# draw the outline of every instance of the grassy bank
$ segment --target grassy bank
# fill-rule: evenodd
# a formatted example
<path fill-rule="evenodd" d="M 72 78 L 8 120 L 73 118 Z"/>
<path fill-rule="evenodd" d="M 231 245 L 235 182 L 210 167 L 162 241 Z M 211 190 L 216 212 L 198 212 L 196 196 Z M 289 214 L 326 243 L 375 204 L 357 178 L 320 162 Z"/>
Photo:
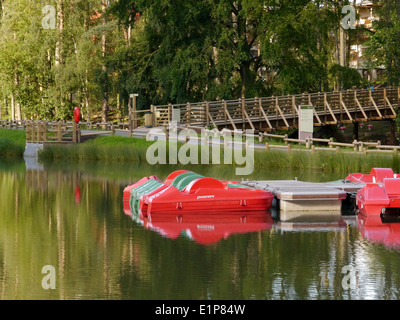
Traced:
<path fill-rule="evenodd" d="M 270 150 L 266 151 L 254 151 L 254 164 L 255 170 L 280 169 L 311 170 L 318 170 L 322 172 L 339 172 L 343 173 L 358 172 L 368 173 L 372 167 L 386 167 L 391 168 L 396 172 L 400 172 L 400 156 L 396 154 L 367 154 L 342 151 L 338 152 L 332 151 L 317 151 L 313 152 L 296 150 L 290 152 L 278 150 Z M 142 139 L 116 136 L 104 136 L 76 145 L 54 145 L 48 146 L 39 154 L 40 158 L 50 161 L 61 160 L 73 161 L 98 160 L 106 162 L 147 162 L 146 157 L 147 149 L 153 142 Z M 22 157 L 25 147 L 25 131 L 0 129 L 0 158 L 11 158 Z M 223 148 L 221 148 L 220 159 L 223 163 Z M 210 151 L 210 163 L 212 163 Z M 199 149 L 199 158 L 201 153 Z"/>
<path fill-rule="evenodd" d="M 0 129 L 0 158 L 22 158 L 25 148 L 25 132 L 21 130 L 14 130 Z"/>
<path fill-rule="evenodd" d="M 40 152 L 39 157 L 42 159 L 51 159 L 56 160 L 61 159 L 84 160 L 122 161 L 146 161 L 146 149 L 154 142 L 149 142 L 143 139 L 137 138 L 129 138 L 117 136 L 102 136 L 92 140 L 89 140 L 81 144 L 73 145 L 55 145 L 47 146 Z"/>
<path fill-rule="evenodd" d="M 376 167 L 391 168 L 396 172 L 400 172 L 400 156 L 396 154 L 370 154 L 366 155 L 362 153 L 356 153 L 343 151 L 337 152 L 333 151 L 317 151 L 313 152 L 305 151 L 294 151 L 290 152 L 276 151 L 270 151 L 264 152 L 255 152 L 255 168 L 262 168 L 266 167 L 277 168 L 287 168 L 303 170 L 319 170 L 323 172 L 342 172 L 344 173 L 359 172 L 369 173 L 372 168 Z"/>
<path fill-rule="evenodd" d="M 396 154 L 368 154 L 348 152 L 342 151 L 338 152 L 332 151 L 314 151 L 316 152 L 294 150 L 291 152 L 276 150 L 269 150 L 267 151 L 255 151 L 254 156 L 254 162 L 255 170 L 262 170 L 274 168 L 279 169 L 318 170 L 325 172 L 343 172 L 347 173 L 356 172 L 369 172 L 372 167 L 390 167 L 396 172 L 400 172 L 400 157 Z M 85 160 L 120 161 L 126 161 L 147 162 L 146 157 L 147 148 L 154 142 L 148 142 L 143 139 L 112 136 L 107 137 L 99 137 L 79 145 L 57 146 L 57 145 L 46 147 L 40 154 L 41 159 L 69 159 L 78 161 Z M 220 158 L 223 163 L 223 147 L 221 150 Z M 210 151 L 210 163 L 212 162 Z M 199 149 L 199 158 L 201 153 Z M 166 158 L 169 159 L 168 153 Z"/>

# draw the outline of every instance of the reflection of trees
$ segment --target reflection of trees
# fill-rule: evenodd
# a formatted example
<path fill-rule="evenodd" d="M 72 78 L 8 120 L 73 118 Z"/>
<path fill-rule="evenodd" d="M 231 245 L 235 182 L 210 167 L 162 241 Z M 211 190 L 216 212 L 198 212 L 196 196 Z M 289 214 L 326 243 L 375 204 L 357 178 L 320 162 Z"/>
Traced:
<path fill-rule="evenodd" d="M 109 284 L 113 282 L 110 278 L 110 266 L 119 264 L 124 241 L 117 241 L 124 236 L 120 231 L 116 235 L 112 229 L 120 220 L 120 203 L 116 200 L 120 199 L 120 186 L 105 181 L 92 181 L 87 177 L 79 178 L 83 195 L 81 204 L 77 205 L 73 199 L 78 175 L 66 175 L 59 172 L 41 172 L 37 171 L 24 173 L 0 173 L 0 183 L 2 191 L 0 195 L 1 210 L 0 223 L 0 258 L 2 262 L 2 298 L 71 298 L 76 298 L 89 292 L 103 296 L 118 294 Z M 55 265 L 57 273 L 57 291 L 48 291 L 41 289 L 41 268 L 47 264 Z M 113 233 L 112 246 L 110 247 L 109 233 Z"/>
<path fill-rule="evenodd" d="M 341 231 L 317 232 L 284 232 L 274 228 L 268 231 L 241 235 L 231 235 L 227 239 L 213 245 L 203 246 L 182 236 L 175 240 L 164 238 L 155 232 L 147 230 L 122 213 L 122 191 L 125 185 L 110 178 L 101 178 L 94 172 L 88 174 L 70 170 L 49 170 L 45 172 L 29 172 L 15 170 L 0 173 L 0 299 L 78 299 L 93 298 L 122 299 L 331 299 L 364 298 L 372 293 L 366 289 L 373 283 L 380 283 L 382 287 L 375 287 L 374 298 L 395 298 L 400 284 L 400 265 L 398 261 L 398 252 L 365 241 L 354 226 Z M 354 292 L 343 290 L 341 284 L 343 276 L 341 267 L 352 264 L 357 272 L 358 289 Z M 41 286 L 41 268 L 47 264 L 54 265 L 57 273 L 56 290 L 44 290 Z M 75 203 L 75 188 L 78 183 L 81 191 L 81 200 L 79 204 Z M 144 176 L 147 169 L 128 175 Z M 156 174 L 158 169 L 153 167 L 152 174 Z M 160 177 L 165 172 L 160 168 Z"/>

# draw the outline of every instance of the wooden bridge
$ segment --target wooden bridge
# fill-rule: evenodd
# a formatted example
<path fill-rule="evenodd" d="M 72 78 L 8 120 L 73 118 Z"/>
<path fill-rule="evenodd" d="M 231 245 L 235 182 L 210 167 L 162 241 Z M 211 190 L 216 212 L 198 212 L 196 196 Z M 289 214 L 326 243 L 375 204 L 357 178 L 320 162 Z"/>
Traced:
<path fill-rule="evenodd" d="M 389 87 L 387 88 L 365 89 L 318 93 L 306 93 L 295 95 L 231 100 L 207 101 L 197 103 L 173 104 L 152 106 L 146 110 L 131 110 L 129 120 L 125 123 L 98 123 L 94 124 L 81 122 L 77 125 L 72 122 L 59 122 L 20 120 L 0 120 L 0 127 L 7 128 L 21 128 L 26 130 L 27 142 L 37 143 L 78 143 L 87 136 L 102 134 L 112 134 L 119 132 L 133 136 L 136 129 L 142 126 L 152 127 L 159 126 L 166 126 L 175 119 L 177 112 L 180 125 L 198 128 L 207 128 L 214 127 L 218 129 L 227 128 L 239 130 L 250 129 L 260 132 L 269 132 L 278 129 L 297 128 L 299 123 L 299 106 L 304 105 L 313 106 L 314 126 L 334 125 L 348 123 L 364 122 L 374 120 L 392 120 L 396 118 L 397 109 L 400 105 L 400 87 Z M 98 130 L 101 126 L 103 131 L 92 132 L 94 125 Z M 82 132 L 83 126 L 87 128 L 87 132 Z"/>
<path fill-rule="evenodd" d="M 218 101 L 180 104 L 173 104 L 153 106 L 147 110 L 133 111 L 133 122 L 137 126 L 142 118 L 139 114 L 145 114 L 147 125 L 156 126 L 168 124 L 172 119 L 172 115 L 176 109 L 180 109 L 180 123 L 184 125 L 203 127 L 213 127 L 220 128 L 225 127 L 233 129 L 252 129 L 256 131 L 272 131 L 276 129 L 287 129 L 299 126 L 299 105 L 311 105 L 314 109 L 314 125 L 318 126 L 347 123 L 392 119 L 396 118 L 396 109 L 400 104 L 400 87 L 389 87 L 387 88 L 351 90 L 335 92 L 315 93 L 307 93 L 295 95 Z"/>

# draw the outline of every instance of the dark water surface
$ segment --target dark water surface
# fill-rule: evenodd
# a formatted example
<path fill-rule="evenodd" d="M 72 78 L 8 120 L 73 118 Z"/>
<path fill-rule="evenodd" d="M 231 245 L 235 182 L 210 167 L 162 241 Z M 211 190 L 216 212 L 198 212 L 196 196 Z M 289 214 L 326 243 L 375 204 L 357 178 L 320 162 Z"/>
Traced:
<path fill-rule="evenodd" d="M 269 212 L 253 221 L 247 220 L 245 231 L 239 223 L 230 221 L 186 221 L 180 225 L 175 222 L 147 225 L 124 213 L 122 195 L 125 186 L 146 175 L 157 175 L 162 179 L 179 167 L 89 163 L 77 166 L 64 163 L 43 165 L 43 170 L 28 170 L 24 162 L 0 162 L 0 299 L 258 299 L 400 299 L 400 229 L 391 224 L 363 228 L 354 216 L 345 217 L 345 227 L 310 227 L 291 229 L 273 220 Z M 343 178 L 310 172 L 299 173 L 274 171 L 254 173 L 249 179 L 292 179 L 296 176 L 303 181 L 329 181 Z M 233 168 L 199 166 L 190 169 L 202 174 L 222 179 L 234 179 Z M 54 266 L 54 279 L 44 278 L 51 274 L 41 271 L 44 266 Z M 45 279 L 55 282 L 55 289 L 44 289 L 42 285 Z"/>

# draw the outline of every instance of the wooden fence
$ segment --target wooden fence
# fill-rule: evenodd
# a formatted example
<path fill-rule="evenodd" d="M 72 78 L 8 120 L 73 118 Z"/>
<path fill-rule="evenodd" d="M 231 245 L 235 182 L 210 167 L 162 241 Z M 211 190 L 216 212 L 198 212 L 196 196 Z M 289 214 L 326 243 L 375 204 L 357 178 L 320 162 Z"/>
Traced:
<path fill-rule="evenodd" d="M 227 134 L 238 134 L 245 139 L 244 143 L 257 149 L 285 149 L 289 151 L 293 150 L 296 146 L 300 146 L 304 150 L 314 151 L 318 150 L 329 151 L 349 150 L 350 151 L 367 153 L 392 153 L 400 151 L 400 146 L 388 145 L 382 145 L 380 141 L 370 142 L 359 141 L 355 140 L 351 143 L 335 142 L 333 138 L 326 139 L 316 138 L 307 138 L 304 140 L 289 138 L 288 135 L 281 135 L 264 132 L 260 132 L 257 134 L 249 134 L 242 130 L 223 130 L 213 129 L 211 130 L 199 127 L 198 126 L 179 126 L 175 129 L 194 129 L 198 132 L 206 133 L 204 136 L 199 135 L 198 139 L 203 139 L 205 143 L 209 143 L 208 138 L 212 135 L 216 141 L 222 142 L 221 144 L 227 145 Z M 0 128 L 15 129 L 21 129 L 26 131 L 26 141 L 34 143 L 79 143 L 83 137 L 88 136 L 111 134 L 111 135 L 124 133 L 125 136 L 133 136 L 151 139 L 151 131 L 134 132 L 128 123 L 112 124 L 114 123 L 99 123 L 95 124 L 89 123 L 59 122 L 33 121 L 17 120 L 13 121 L 7 120 L 0 120 Z M 170 139 L 168 133 L 168 126 L 164 125 L 164 131 L 166 135 L 166 139 Z"/>

